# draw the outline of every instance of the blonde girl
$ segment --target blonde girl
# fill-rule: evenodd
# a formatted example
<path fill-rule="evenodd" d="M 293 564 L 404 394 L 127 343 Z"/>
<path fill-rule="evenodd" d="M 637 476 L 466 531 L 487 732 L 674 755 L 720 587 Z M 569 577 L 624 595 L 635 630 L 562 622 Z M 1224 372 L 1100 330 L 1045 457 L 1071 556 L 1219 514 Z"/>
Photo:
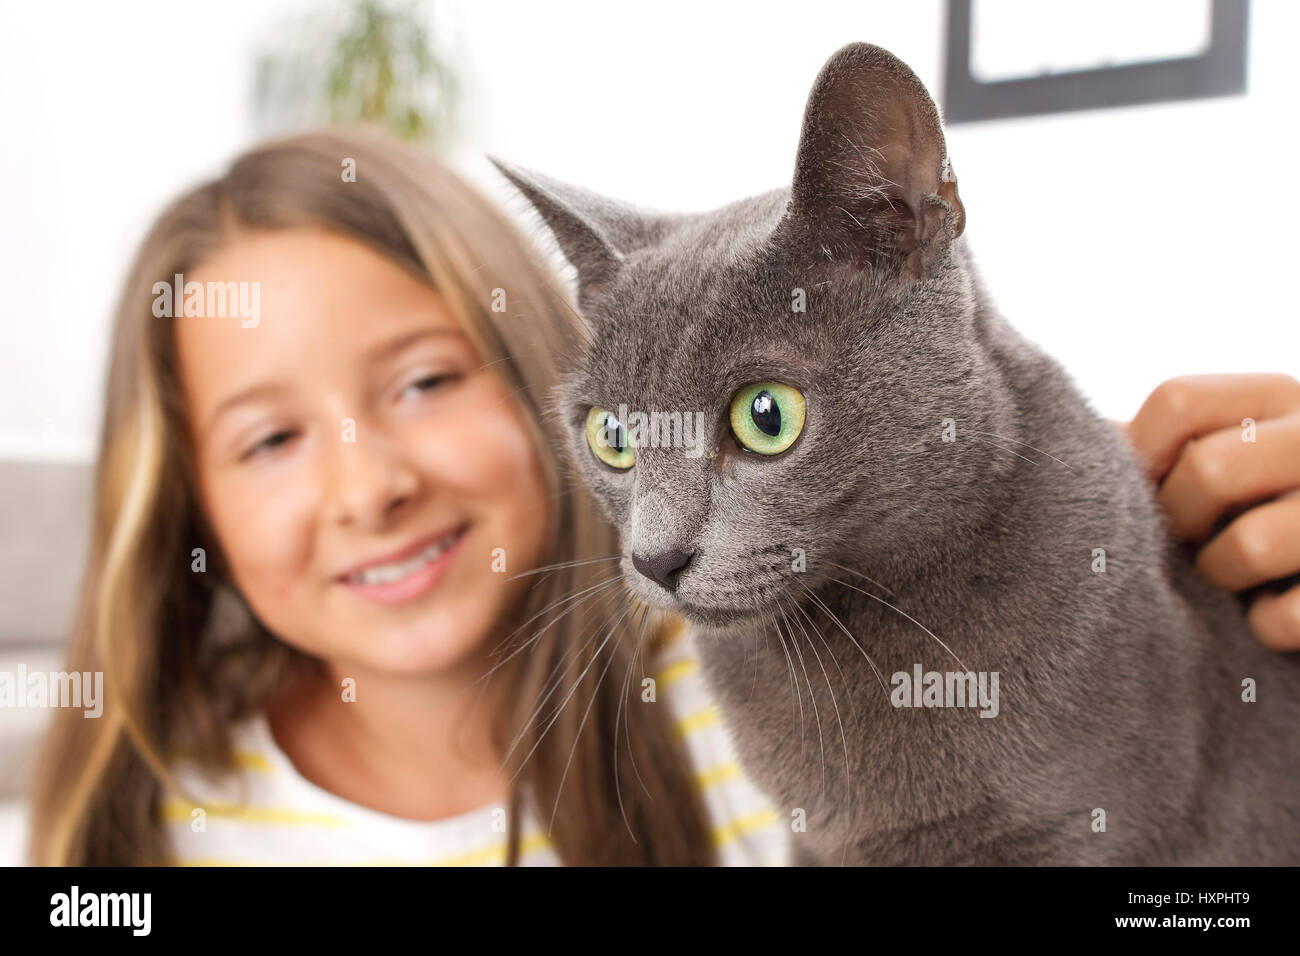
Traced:
<path fill-rule="evenodd" d="M 225 175 L 176 199 L 153 226 L 132 265 L 115 319 L 95 491 L 92 541 L 67 668 L 105 673 L 107 703 L 100 720 L 56 711 L 34 784 L 32 859 L 42 864 L 405 862 L 628 864 L 779 862 L 782 828 L 739 773 L 689 655 L 656 657 L 665 627 L 621 590 L 617 538 L 555 455 L 562 443 L 545 411 L 562 357 L 589 332 L 502 214 L 430 156 L 372 133 L 327 132 L 265 145 L 239 158 Z"/>

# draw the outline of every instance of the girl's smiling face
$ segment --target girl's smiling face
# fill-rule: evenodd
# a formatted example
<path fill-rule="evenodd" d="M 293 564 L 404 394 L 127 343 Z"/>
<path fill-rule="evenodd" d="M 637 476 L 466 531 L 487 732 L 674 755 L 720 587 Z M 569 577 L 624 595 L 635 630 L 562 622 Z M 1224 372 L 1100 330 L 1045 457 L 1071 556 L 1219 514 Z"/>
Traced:
<path fill-rule="evenodd" d="M 519 599 L 528 581 L 507 579 L 540 563 L 549 519 L 545 483 L 525 425 L 504 382 L 484 361 L 436 291 L 364 244 L 330 232 L 297 230 L 242 233 L 183 279 L 187 282 L 259 282 L 261 319 L 251 328 L 230 316 L 175 317 L 178 359 L 203 506 L 239 590 L 262 622 L 286 643 L 336 664 L 406 675 L 441 673 L 467 661 Z M 494 570 L 494 555 L 504 557 L 506 571 Z"/>

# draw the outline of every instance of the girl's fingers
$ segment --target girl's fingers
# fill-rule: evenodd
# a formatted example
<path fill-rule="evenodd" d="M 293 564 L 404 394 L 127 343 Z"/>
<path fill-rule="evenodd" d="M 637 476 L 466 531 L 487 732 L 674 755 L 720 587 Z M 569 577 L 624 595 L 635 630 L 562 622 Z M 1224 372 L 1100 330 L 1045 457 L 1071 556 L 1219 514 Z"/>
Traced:
<path fill-rule="evenodd" d="M 1275 418 L 1300 408 L 1300 382 L 1285 374 L 1245 374 L 1188 376 L 1168 380 L 1154 390 L 1127 428 L 1128 435 L 1151 480 L 1158 482 L 1172 468 L 1186 442 L 1229 426 L 1240 426 L 1244 418 Z"/>
<path fill-rule="evenodd" d="M 1300 491 L 1294 491 L 1274 501 L 1253 507 L 1234 520 L 1199 552 L 1196 563 L 1197 570 L 1214 585 L 1229 591 L 1236 592 L 1300 572 Z"/>
<path fill-rule="evenodd" d="M 1254 600 L 1248 613 L 1248 623 L 1260 641 L 1274 650 L 1283 651 L 1300 650 L 1300 586 L 1292 588 L 1280 595 L 1264 594 Z"/>
<path fill-rule="evenodd" d="M 1288 375 L 1251 375 L 1188 376 L 1165 382 L 1152 393 L 1129 425 L 1123 428 L 1152 481 L 1162 483 L 1157 496 L 1175 535 L 1190 540 L 1204 540 L 1224 514 L 1246 509 L 1199 552 L 1196 568 L 1211 582 L 1233 593 L 1300 573 L 1300 383 Z M 1246 618 L 1259 641 L 1278 651 L 1300 650 L 1300 585 L 1279 594 L 1264 592 L 1252 600 Z M 1254 442 L 1245 424 L 1245 418 L 1254 421 Z"/>
<path fill-rule="evenodd" d="M 1281 418 L 1257 421 L 1253 436 L 1240 426 L 1221 429 L 1193 440 L 1178 458 L 1159 489 L 1158 501 L 1170 519 L 1170 529 L 1175 537 L 1198 542 L 1209 536 L 1217 519 L 1232 507 L 1247 505 L 1300 487 L 1300 412 Z"/>

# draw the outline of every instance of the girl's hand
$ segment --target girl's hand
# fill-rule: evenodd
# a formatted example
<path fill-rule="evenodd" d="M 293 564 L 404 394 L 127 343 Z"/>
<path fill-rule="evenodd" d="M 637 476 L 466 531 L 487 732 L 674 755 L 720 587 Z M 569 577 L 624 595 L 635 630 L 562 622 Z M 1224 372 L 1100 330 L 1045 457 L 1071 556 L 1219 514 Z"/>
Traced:
<path fill-rule="evenodd" d="M 1234 593 L 1277 582 L 1249 597 L 1248 623 L 1265 645 L 1278 650 L 1300 650 L 1300 481 L 1300 381 L 1283 374 L 1181 376 L 1163 383 L 1151 394 L 1125 430 L 1150 478 L 1159 484 L 1158 499 L 1177 538 L 1201 544 L 1195 565 L 1202 575 L 1216 585 Z"/>

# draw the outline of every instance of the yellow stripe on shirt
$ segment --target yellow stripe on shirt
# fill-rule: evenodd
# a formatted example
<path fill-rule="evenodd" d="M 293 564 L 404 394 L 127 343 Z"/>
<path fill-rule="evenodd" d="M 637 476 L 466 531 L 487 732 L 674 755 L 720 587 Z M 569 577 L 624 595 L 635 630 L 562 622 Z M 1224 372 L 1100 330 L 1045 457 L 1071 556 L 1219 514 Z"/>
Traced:
<path fill-rule="evenodd" d="M 269 759 L 261 753 L 250 751 L 237 751 L 234 755 L 234 762 L 238 766 L 263 772 L 269 772 L 273 769 L 273 765 Z"/>
<path fill-rule="evenodd" d="M 724 825 L 717 827 L 714 831 L 714 845 L 720 847 L 739 838 L 743 835 L 775 824 L 779 819 L 775 811 L 769 808 L 731 821 Z"/>
<path fill-rule="evenodd" d="M 213 803 L 205 805 L 198 805 L 178 799 L 172 799 L 162 802 L 162 818 L 168 822 L 191 821 L 194 809 L 200 809 L 207 815 L 238 820 L 250 823 L 312 825 L 336 828 L 350 826 L 346 820 L 331 814 L 305 812 L 286 808 L 271 808 Z"/>
<path fill-rule="evenodd" d="M 683 658 L 663 668 L 655 678 L 656 684 L 661 688 L 668 686 L 689 675 L 696 673 L 699 669 L 698 663 L 692 658 Z"/>
<path fill-rule="evenodd" d="M 711 726 L 719 723 L 721 718 L 720 711 L 716 705 L 712 705 L 703 709 L 687 715 L 678 721 L 676 727 L 679 734 L 684 736 L 704 727 Z"/>
<path fill-rule="evenodd" d="M 724 782 L 740 778 L 740 766 L 734 761 L 718 765 L 708 770 L 698 773 L 696 777 L 700 789 L 704 790 Z"/>
<path fill-rule="evenodd" d="M 237 750 L 232 755 L 232 763 L 237 767 L 254 770 L 261 772 L 269 772 L 273 770 L 273 764 L 266 756 L 259 752 L 247 750 Z M 194 751 L 178 750 L 172 752 L 168 759 L 169 765 L 184 762 L 203 763 Z"/>
<path fill-rule="evenodd" d="M 388 859 L 348 861 L 347 865 L 370 866 L 407 866 L 462 867 L 480 866 L 504 861 L 506 849 L 505 840 L 483 848 L 430 861 L 399 861 Z M 735 819 L 715 828 L 712 835 L 715 847 L 722 847 L 748 834 L 776 824 L 779 818 L 775 811 L 769 808 Z M 309 863 L 298 861 L 280 864 L 250 861 L 236 861 L 196 858 L 179 861 L 178 865 L 191 867 L 210 866 L 266 866 L 270 865 L 315 866 L 340 866 L 340 861 Z M 520 857 L 550 847 L 550 841 L 544 833 L 537 832 L 521 838 Z"/>
<path fill-rule="evenodd" d="M 382 858 L 373 860 L 345 861 L 267 863 L 260 861 L 238 861 L 207 858 L 195 858 L 178 861 L 178 866 L 195 867 L 308 866 L 325 867 L 344 865 L 352 866 L 399 867 L 459 867 L 482 866 L 497 862 L 504 863 L 507 845 L 504 840 L 480 849 L 432 860 L 406 861 Z M 552 844 L 546 835 L 540 831 L 522 837 L 520 843 L 520 860 L 532 853 L 551 848 Z"/>
<path fill-rule="evenodd" d="M 492 862 L 498 859 L 504 861 L 507 844 L 503 841 L 488 848 L 448 858 L 429 864 L 435 866 L 477 866 Z M 551 844 L 546 834 L 540 831 L 520 838 L 520 858 L 538 850 L 549 848 Z"/>

